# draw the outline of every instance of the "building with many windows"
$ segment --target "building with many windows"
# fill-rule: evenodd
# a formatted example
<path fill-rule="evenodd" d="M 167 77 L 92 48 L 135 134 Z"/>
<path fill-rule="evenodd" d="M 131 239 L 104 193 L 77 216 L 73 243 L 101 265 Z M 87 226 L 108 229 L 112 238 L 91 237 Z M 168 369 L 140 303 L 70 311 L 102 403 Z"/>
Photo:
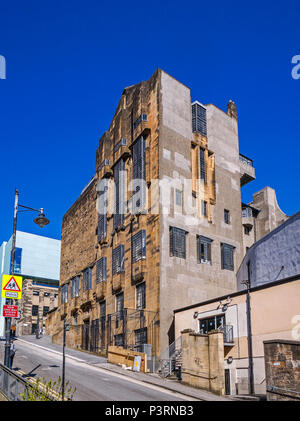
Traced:
<path fill-rule="evenodd" d="M 49 320 L 54 342 L 62 341 L 62 321 L 66 317 L 72 326 L 66 338 L 70 345 L 94 351 L 107 350 L 109 345 L 117 345 L 145 351 L 159 359 L 174 340 L 173 309 L 234 292 L 236 288 L 236 272 L 245 254 L 241 206 L 241 187 L 255 178 L 254 162 L 240 154 L 236 105 L 230 100 L 225 112 L 212 104 L 204 105 L 198 101 L 191 102 L 190 89 L 163 71 L 158 69 L 149 80 L 129 87 L 124 90 L 109 128 L 102 136 L 97 149 L 95 174 L 76 201 L 63 217 L 59 306 Z"/>

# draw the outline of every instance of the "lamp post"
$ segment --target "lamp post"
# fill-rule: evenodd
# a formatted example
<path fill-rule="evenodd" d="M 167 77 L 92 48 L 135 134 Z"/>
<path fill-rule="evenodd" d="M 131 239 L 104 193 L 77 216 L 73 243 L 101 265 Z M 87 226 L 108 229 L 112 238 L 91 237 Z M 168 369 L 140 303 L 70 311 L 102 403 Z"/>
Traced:
<path fill-rule="evenodd" d="M 14 275 L 15 252 L 16 240 L 17 222 L 18 212 L 33 211 L 39 213 L 38 217 L 34 219 L 34 222 L 42 228 L 50 222 L 45 216 L 44 213 L 43 208 L 39 209 L 36 209 L 19 204 L 19 193 L 17 189 L 15 189 L 14 215 L 13 225 L 12 246 L 11 256 L 10 275 Z M 9 366 L 10 337 L 11 323 L 11 318 L 6 318 L 6 337 L 5 348 L 4 365 Z M 14 300 L 10 299 L 7 299 L 8 304 L 12 304 Z M 25 210 L 19 210 L 19 206 L 20 207 Z"/>
<path fill-rule="evenodd" d="M 251 285 L 250 276 L 250 266 L 248 263 L 248 280 L 243 281 L 242 284 L 246 285 L 247 291 L 247 299 L 246 303 L 247 313 L 247 326 L 248 344 L 248 348 L 249 368 L 249 391 L 250 395 L 254 395 L 254 378 L 253 357 L 252 335 L 251 318 L 251 313 L 250 292 Z"/>

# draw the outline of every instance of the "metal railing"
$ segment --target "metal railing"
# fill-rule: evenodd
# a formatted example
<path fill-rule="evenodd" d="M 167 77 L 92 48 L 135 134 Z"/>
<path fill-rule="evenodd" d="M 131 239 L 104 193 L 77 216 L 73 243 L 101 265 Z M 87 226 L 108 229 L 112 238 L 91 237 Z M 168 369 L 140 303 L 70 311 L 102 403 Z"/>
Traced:
<path fill-rule="evenodd" d="M 248 217 L 252 217 L 253 216 L 252 209 L 247 207 L 243 207 L 245 208 L 242 208 L 242 217 L 244 218 Z"/>
<path fill-rule="evenodd" d="M 12 370 L 0 363 L 0 390 L 3 395 L 10 401 L 21 401 L 21 394 L 24 394 L 29 388 L 32 389 L 31 384 L 25 379 L 16 373 Z"/>
<path fill-rule="evenodd" d="M 234 343 L 233 326 L 231 325 L 226 325 L 218 328 L 218 330 L 222 331 L 224 335 L 224 344 L 232 344 Z"/>
<path fill-rule="evenodd" d="M 239 154 L 239 160 L 244 163 L 252 167 L 253 167 L 253 160 L 241 154 Z"/>

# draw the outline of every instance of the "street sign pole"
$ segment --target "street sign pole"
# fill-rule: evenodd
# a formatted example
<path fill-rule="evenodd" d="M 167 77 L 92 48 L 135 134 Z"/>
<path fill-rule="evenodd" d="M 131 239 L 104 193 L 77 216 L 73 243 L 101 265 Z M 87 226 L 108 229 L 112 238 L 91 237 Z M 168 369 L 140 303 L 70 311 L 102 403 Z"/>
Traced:
<path fill-rule="evenodd" d="M 11 264 L 10 273 L 12 276 L 14 273 L 15 247 L 16 243 L 16 235 L 17 219 L 18 205 L 19 193 L 17 189 L 15 191 L 14 217 L 13 228 L 12 245 L 11 260 Z M 4 365 L 9 366 L 10 343 L 11 322 L 11 319 L 10 317 L 6 319 L 6 337 L 5 348 Z M 7 304 L 13 304 L 13 300 L 11 299 L 7 299 Z"/>

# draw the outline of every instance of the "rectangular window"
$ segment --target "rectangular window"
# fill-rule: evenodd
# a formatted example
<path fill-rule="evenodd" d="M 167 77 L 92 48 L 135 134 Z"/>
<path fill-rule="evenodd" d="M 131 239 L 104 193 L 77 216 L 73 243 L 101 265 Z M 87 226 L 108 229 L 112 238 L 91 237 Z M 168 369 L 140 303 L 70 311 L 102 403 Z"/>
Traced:
<path fill-rule="evenodd" d="M 134 144 L 132 150 L 133 174 L 133 194 L 132 213 L 135 214 L 144 209 L 146 200 L 145 175 L 145 139 L 140 136 Z"/>
<path fill-rule="evenodd" d="M 112 250 L 112 274 L 114 275 L 119 273 L 124 272 L 124 245 L 119 245 L 119 246 Z"/>
<path fill-rule="evenodd" d="M 33 305 L 32 308 L 32 316 L 36 316 L 38 315 L 39 307 L 38 305 Z"/>
<path fill-rule="evenodd" d="M 220 328 L 225 326 L 225 319 L 224 315 L 217 315 L 219 316 L 214 316 L 212 317 L 199 320 L 199 333 L 204 334 L 206 334 L 213 330 L 216 330 Z"/>
<path fill-rule="evenodd" d="M 206 108 L 201 105 L 197 102 L 196 102 L 192 104 L 192 128 L 193 132 L 200 132 L 202 135 L 207 136 L 207 127 L 206 112 Z"/>
<path fill-rule="evenodd" d="M 61 288 L 61 304 L 67 303 L 68 301 L 68 284 L 64 284 Z"/>
<path fill-rule="evenodd" d="M 115 346 L 120 346 L 121 348 L 124 344 L 124 341 L 123 334 L 116 334 L 118 335 L 114 335 L 114 342 Z"/>
<path fill-rule="evenodd" d="M 232 246 L 224 243 L 221 243 L 221 265 L 222 269 L 225 269 L 233 271 L 234 269 L 234 248 L 236 248 Z"/>
<path fill-rule="evenodd" d="M 39 291 L 34 290 L 33 293 L 34 296 L 39 296 Z"/>
<path fill-rule="evenodd" d="M 76 276 L 76 277 L 72 279 L 72 298 L 78 297 L 79 295 L 79 276 Z"/>
<path fill-rule="evenodd" d="M 147 118 L 147 114 L 143 114 L 145 113 L 141 114 L 133 124 L 133 130 L 135 130 L 142 121 L 146 121 L 148 120 Z"/>
<path fill-rule="evenodd" d="M 187 232 L 186 231 L 176 227 L 170 227 L 170 255 L 186 259 L 186 236 Z"/>
<path fill-rule="evenodd" d="M 140 310 L 144 309 L 146 306 L 146 291 L 145 284 L 144 282 L 136 286 L 136 308 Z"/>
<path fill-rule="evenodd" d="M 47 316 L 46 315 L 49 311 L 49 306 L 44 306 L 43 309 L 43 316 Z"/>
<path fill-rule="evenodd" d="M 125 208 L 124 204 L 125 192 L 124 176 L 125 168 L 125 164 L 123 159 L 121 159 L 115 164 L 114 169 L 115 192 L 115 208 L 114 212 L 113 221 L 114 228 L 116 228 L 123 224 L 124 218 Z"/>
<path fill-rule="evenodd" d="M 142 328 L 134 331 L 135 335 L 135 345 L 142 345 L 147 343 L 147 328 Z"/>
<path fill-rule="evenodd" d="M 122 319 L 123 315 L 124 305 L 124 294 L 122 293 L 120 293 L 116 295 L 116 320 L 118 320 Z"/>
<path fill-rule="evenodd" d="M 21 269 L 22 253 L 22 248 L 15 247 L 14 265 L 14 273 L 19 274 L 21 273 Z"/>
<path fill-rule="evenodd" d="M 106 281 L 106 257 L 102 257 L 101 259 L 97 261 L 96 270 L 96 283 L 102 282 Z"/>
<path fill-rule="evenodd" d="M 204 149 L 200 148 L 200 179 L 206 182 L 206 168 L 205 157 L 205 153 Z"/>
<path fill-rule="evenodd" d="M 146 258 L 146 230 L 142 230 L 137 233 L 138 234 L 133 235 L 132 240 L 132 261 L 133 263 L 138 261 L 144 258 Z"/>
<path fill-rule="evenodd" d="M 49 297 L 50 295 L 50 293 L 46 292 L 44 293 L 44 297 Z"/>
<path fill-rule="evenodd" d="M 251 227 L 250 226 L 246 226 L 245 224 L 244 228 L 244 232 L 246 235 L 250 235 L 251 229 Z"/>
<path fill-rule="evenodd" d="M 224 221 L 226 224 L 230 224 L 230 211 L 226 209 L 224 209 Z"/>
<path fill-rule="evenodd" d="M 197 236 L 197 257 L 198 263 L 204 263 L 211 264 L 211 246 L 212 240 L 206 237 L 202 236 Z"/>
<path fill-rule="evenodd" d="M 98 242 L 102 240 L 102 239 L 106 237 L 107 229 L 107 217 L 106 212 L 107 208 L 106 195 L 106 191 L 100 193 L 99 201 L 101 204 L 101 209 L 99 209 L 98 216 L 98 232 L 97 230 L 98 238 Z"/>
<path fill-rule="evenodd" d="M 83 286 L 83 291 L 90 290 L 92 287 L 92 268 L 88 268 L 83 271 L 83 281 L 82 288 Z"/>
<path fill-rule="evenodd" d="M 202 200 L 201 202 L 202 214 L 203 216 L 207 216 L 207 202 Z"/>

